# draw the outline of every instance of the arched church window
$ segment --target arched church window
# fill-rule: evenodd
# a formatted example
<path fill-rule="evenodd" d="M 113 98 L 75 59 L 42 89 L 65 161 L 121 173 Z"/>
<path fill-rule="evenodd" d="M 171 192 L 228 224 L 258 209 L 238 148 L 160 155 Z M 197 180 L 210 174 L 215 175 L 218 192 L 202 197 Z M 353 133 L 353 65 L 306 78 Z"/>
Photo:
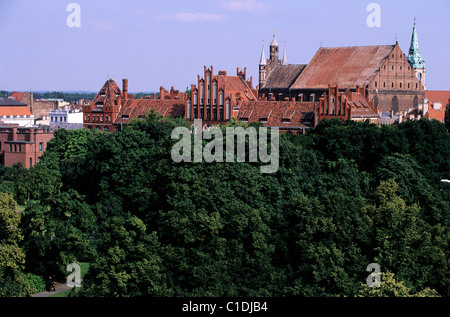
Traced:
<path fill-rule="evenodd" d="M 399 108 L 399 101 L 397 96 L 394 96 L 392 100 L 392 102 L 391 111 L 392 109 L 395 113 L 398 112 Z"/>

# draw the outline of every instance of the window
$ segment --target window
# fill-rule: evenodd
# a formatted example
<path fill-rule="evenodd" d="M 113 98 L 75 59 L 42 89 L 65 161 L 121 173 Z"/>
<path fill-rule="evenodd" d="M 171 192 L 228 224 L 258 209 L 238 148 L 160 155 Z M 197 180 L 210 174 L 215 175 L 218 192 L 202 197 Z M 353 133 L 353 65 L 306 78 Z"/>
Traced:
<path fill-rule="evenodd" d="M 391 108 L 394 112 L 398 112 L 399 108 L 398 109 L 399 105 L 399 101 L 397 96 L 394 96 L 392 100 L 392 104 Z"/>
<path fill-rule="evenodd" d="M 398 84 L 400 85 L 400 88 L 402 88 L 402 83 Z"/>
<path fill-rule="evenodd" d="M 109 127 L 104 127 L 104 131 L 106 132 L 109 132 Z"/>
<path fill-rule="evenodd" d="M 43 142 L 40 142 L 39 145 L 39 151 L 42 152 L 43 150 Z"/>
<path fill-rule="evenodd" d="M 12 145 L 10 143 L 10 152 L 13 152 Z"/>
<path fill-rule="evenodd" d="M 375 86 L 377 89 L 377 82 L 375 82 Z"/>
<path fill-rule="evenodd" d="M 32 158 L 29 158 L 30 167 L 32 167 Z"/>
<path fill-rule="evenodd" d="M 386 87 L 386 83 L 384 81 L 383 86 L 385 89 Z"/>

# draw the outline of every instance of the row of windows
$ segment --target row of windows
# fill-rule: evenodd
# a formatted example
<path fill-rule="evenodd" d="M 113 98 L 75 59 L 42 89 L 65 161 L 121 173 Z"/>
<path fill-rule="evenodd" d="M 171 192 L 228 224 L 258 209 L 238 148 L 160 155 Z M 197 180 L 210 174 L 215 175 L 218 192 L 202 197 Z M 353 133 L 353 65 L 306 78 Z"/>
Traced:
<path fill-rule="evenodd" d="M 59 122 L 65 122 L 67 121 L 67 117 L 60 116 L 59 118 Z M 58 122 L 58 117 L 55 117 L 51 116 L 51 122 Z"/>
<path fill-rule="evenodd" d="M 22 147 L 22 144 L 9 144 L 9 152 L 15 153 L 19 153 L 22 152 L 22 148 L 23 149 L 25 153 L 25 147 Z M 45 149 L 44 148 L 43 142 L 40 142 L 39 145 L 39 152 L 41 152 Z M 1 149 L 1 141 L 0 143 L 0 151 Z"/>
<path fill-rule="evenodd" d="M 94 126 L 96 127 L 90 126 L 88 126 L 87 129 L 92 131 L 92 130 L 96 129 L 94 130 L 102 130 L 100 126 Z M 108 132 L 109 132 L 109 126 L 108 128 L 107 126 L 103 128 L 103 131 Z"/>
<path fill-rule="evenodd" d="M 104 115 L 106 116 L 100 115 L 92 115 L 92 122 L 103 122 L 103 121 L 107 122 L 111 122 L 111 116 L 109 115 Z M 91 122 L 90 119 L 90 115 L 85 115 L 85 122 Z"/>
<path fill-rule="evenodd" d="M 202 119 L 211 120 L 211 110 L 209 109 L 206 110 L 206 119 L 205 117 L 204 110 L 203 112 L 201 108 L 200 110 L 200 114 L 197 107 L 194 107 L 194 119 L 199 119 L 199 115 L 201 120 Z M 223 109 L 219 109 L 219 121 L 223 121 L 224 119 L 224 113 Z M 217 120 L 217 112 L 215 111 L 213 111 L 212 120 Z"/>
<path fill-rule="evenodd" d="M 393 65 L 391 66 L 392 70 L 395 70 L 395 66 Z M 401 72 L 403 70 L 403 66 L 399 66 Z M 408 65 L 408 71 L 412 70 L 411 69 L 410 65 L 409 67 Z M 387 68 L 385 64 L 384 66 L 384 70 L 388 69 Z"/>
<path fill-rule="evenodd" d="M 394 82 L 391 82 L 390 88 L 396 88 Z M 402 83 L 399 83 L 399 87 L 400 89 L 405 88 L 406 88 L 406 86 L 404 87 Z M 386 82 L 383 82 L 383 84 L 382 88 L 387 88 Z M 407 86 L 408 89 L 411 89 L 411 83 L 408 83 Z M 378 88 L 378 82 L 375 82 L 375 88 Z M 416 89 L 418 89 L 418 83 L 416 83 L 415 86 Z"/>

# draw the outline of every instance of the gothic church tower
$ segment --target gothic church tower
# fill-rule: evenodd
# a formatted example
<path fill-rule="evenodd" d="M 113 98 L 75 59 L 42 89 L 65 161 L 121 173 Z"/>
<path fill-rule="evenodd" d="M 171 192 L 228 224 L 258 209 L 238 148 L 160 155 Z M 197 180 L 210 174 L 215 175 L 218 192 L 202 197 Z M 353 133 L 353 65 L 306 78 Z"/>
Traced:
<path fill-rule="evenodd" d="M 414 21 L 413 31 L 411 41 L 409 52 L 407 59 L 409 63 L 413 69 L 419 81 L 423 85 L 425 90 L 425 72 L 426 68 L 425 66 L 425 62 L 422 58 L 420 53 L 417 33 L 416 26 L 416 22 Z"/>

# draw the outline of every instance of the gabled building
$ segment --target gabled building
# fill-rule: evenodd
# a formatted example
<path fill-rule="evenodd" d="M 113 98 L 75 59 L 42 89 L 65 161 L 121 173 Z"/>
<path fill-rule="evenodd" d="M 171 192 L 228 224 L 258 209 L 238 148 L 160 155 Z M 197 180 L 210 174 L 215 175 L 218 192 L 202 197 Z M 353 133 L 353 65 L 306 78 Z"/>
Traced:
<path fill-rule="evenodd" d="M 282 61 L 278 56 L 278 44 L 274 38 L 270 46 L 270 58 L 266 60 L 263 48 L 259 65 L 259 96 L 265 100 L 278 100 L 315 101 L 326 92 L 329 86 L 340 87 L 341 91 L 349 90 L 355 92 L 363 88 L 368 99 L 378 111 L 389 111 L 400 112 L 423 103 L 425 92 L 425 65 L 419 53 L 416 25 L 414 25 L 409 54 L 405 55 L 397 42 L 393 45 L 364 46 L 320 48 L 307 65 L 288 65 L 285 55 Z"/>
<path fill-rule="evenodd" d="M 204 77 L 197 76 L 197 85 L 191 85 L 191 98 L 187 102 L 185 111 L 187 120 L 201 119 L 205 125 L 213 125 L 226 123 L 233 117 L 237 117 L 239 109 L 243 102 L 252 101 L 256 101 L 258 97 L 258 91 L 252 87 L 252 78 L 246 79 L 246 68 L 243 70 L 237 69 L 236 76 L 228 75 L 226 71 L 220 71 L 215 75 L 213 67 L 207 69 L 204 65 Z"/>
<path fill-rule="evenodd" d="M 161 87 L 159 97 L 154 94 L 143 98 L 135 99 L 133 94 L 128 94 L 128 79 L 123 79 L 122 84 L 122 91 L 113 79 L 108 79 L 93 100 L 91 104 L 83 106 L 83 120 L 84 128 L 92 130 L 94 129 L 109 132 L 119 131 L 132 119 L 142 117 L 153 109 L 160 113 L 164 117 L 170 116 L 175 117 L 184 117 L 187 97 L 187 93 L 181 93 L 172 88 L 170 92 Z"/>

